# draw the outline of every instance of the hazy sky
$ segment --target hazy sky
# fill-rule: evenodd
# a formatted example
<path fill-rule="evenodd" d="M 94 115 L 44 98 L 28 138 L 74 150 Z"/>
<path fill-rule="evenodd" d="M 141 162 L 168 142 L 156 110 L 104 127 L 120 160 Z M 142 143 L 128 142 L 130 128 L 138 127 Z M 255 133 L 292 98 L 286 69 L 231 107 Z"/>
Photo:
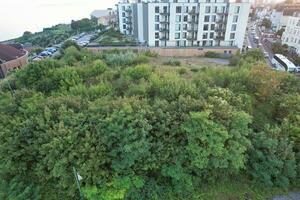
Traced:
<path fill-rule="evenodd" d="M 109 7 L 113 7 L 119 0 L 0 0 L 0 41 L 13 38 L 22 35 L 24 31 L 28 30 L 33 32 L 40 31 L 45 27 L 48 27 L 60 23 L 69 23 L 73 19 L 80 19 L 85 17 L 89 17 L 91 12 L 96 9 L 105 9 Z"/>

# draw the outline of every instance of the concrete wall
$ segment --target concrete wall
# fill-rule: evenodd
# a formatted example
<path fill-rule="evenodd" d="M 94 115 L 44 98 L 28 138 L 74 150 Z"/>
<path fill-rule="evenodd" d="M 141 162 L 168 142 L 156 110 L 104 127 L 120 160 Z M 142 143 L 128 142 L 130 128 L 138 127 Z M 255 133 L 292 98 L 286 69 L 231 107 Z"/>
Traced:
<path fill-rule="evenodd" d="M 107 50 L 117 49 L 122 50 L 131 50 L 139 52 L 143 52 L 149 50 L 158 53 L 158 55 L 166 57 L 188 57 L 199 56 L 203 56 L 206 52 L 211 51 L 218 53 L 225 54 L 223 53 L 230 54 L 234 54 L 240 49 L 236 48 L 199 48 L 195 47 L 179 48 L 174 48 L 170 47 L 170 48 L 150 47 L 100 47 L 90 47 L 89 49 L 93 51 L 94 52 L 99 52 Z"/>
<path fill-rule="evenodd" d="M 9 71 L 20 68 L 28 63 L 28 53 L 27 50 L 25 55 L 14 60 L 9 61 L 2 64 L 0 64 L 0 78 L 4 78 Z"/>

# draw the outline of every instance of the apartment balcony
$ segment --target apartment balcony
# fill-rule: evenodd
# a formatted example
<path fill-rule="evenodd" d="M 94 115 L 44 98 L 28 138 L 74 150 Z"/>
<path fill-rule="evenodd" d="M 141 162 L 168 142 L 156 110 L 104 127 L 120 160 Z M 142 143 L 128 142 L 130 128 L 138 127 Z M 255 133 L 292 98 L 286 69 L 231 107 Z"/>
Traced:
<path fill-rule="evenodd" d="M 186 39 L 191 41 L 196 40 L 195 36 L 187 36 L 187 38 Z"/>
<path fill-rule="evenodd" d="M 129 8 L 125 10 L 125 12 L 132 13 L 132 9 L 130 8 Z"/>
<path fill-rule="evenodd" d="M 161 36 L 163 37 L 160 37 L 160 40 L 164 41 L 169 40 L 169 38 L 165 36 Z"/>
<path fill-rule="evenodd" d="M 224 28 L 217 28 L 216 27 L 215 32 L 226 32 L 226 29 Z"/>
<path fill-rule="evenodd" d="M 189 20 L 188 23 L 193 24 L 198 24 L 198 20 Z"/>
<path fill-rule="evenodd" d="M 166 27 L 162 28 L 160 28 L 160 32 L 169 32 L 169 29 Z"/>
<path fill-rule="evenodd" d="M 225 36 L 217 36 L 216 35 L 215 40 L 224 40 L 225 38 Z"/>
<path fill-rule="evenodd" d="M 216 14 L 220 16 L 227 16 L 229 14 L 226 12 L 217 12 Z"/>
<path fill-rule="evenodd" d="M 131 31 L 132 31 L 132 27 L 127 27 L 126 30 Z"/>
<path fill-rule="evenodd" d="M 164 20 L 159 22 L 162 24 L 169 24 L 169 20 Z"/>
<path fill-rule="evenodd" d="M 226 24 L 226 21 L 224 20 L 219 20 L 215 22 L 218 24 Z"/>
<path fill-rule="evenodd" d="M 189 28 L 188 27 L 187 32 L 196 32 L 197 30 L 197 28 Z"/>
<path fill-rule="evenodd" d="M 160 15 L 167 16 L 169 15 L 169 12 L 168 11 L 164 11 L 160 13 Z"/>
<path fill-rule="evenodd" d="M 132 16 L 131 15 L 127 15 L 126 18 L 128 19 L 132 19 Z"/>
<path fill-rule="evenodd" d="M 193 9 L 194 10 L 189 11 L 188 14 L 193 15 L 198 15 L 198 12 L 197 11 Z"/>

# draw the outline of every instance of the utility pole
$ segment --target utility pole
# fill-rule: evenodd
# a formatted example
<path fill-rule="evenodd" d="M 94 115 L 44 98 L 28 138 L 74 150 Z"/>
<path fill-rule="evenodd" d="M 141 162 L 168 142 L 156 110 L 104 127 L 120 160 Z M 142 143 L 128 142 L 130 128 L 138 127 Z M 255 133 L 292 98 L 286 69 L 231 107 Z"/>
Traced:
<path fill-rule="evenodd" d="M 76 183 L 79 191 L 80 199 L 81 200 L 83 200 L 83 196 L 81 190 L 80 184 L 79 180 L 80 182 L 76 168 L 73 166 L 73 171 L 75 178 Z"/>

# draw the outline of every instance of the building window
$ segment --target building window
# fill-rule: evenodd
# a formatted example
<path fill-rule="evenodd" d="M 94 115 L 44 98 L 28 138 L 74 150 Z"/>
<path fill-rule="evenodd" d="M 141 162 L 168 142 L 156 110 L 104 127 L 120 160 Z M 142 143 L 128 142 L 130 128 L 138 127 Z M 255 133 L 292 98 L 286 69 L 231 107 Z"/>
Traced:
<path fill-rule="evenodd" d="M 156 6 L 155 9 L 155 13 L 159 13 L 159 6 Z"/>
<path fill-rule="evenodd" d="M 210 6 L 206 6 L 205 9 L 205 13 L 210 13 L 211 7 Z"/>
<path fill-rule="evenodd" d="M 176 13 L 181 13 L 181 6 L 177 6 L 176 9 Z"/>
<path fill-rule="evenodd" d="M 165 5 L 163 8 L 164 13 L 167 13 L 168 9 L 167 5 L 166 7 Z"/>
<path fill-rule="evenodd" d="M 122 17 L 125 17 L 125 12 L 123 12 L 122 15 Z"/>
<path fill-rule="evenodd" d="M 204 33 L 202 39 L 207 39 L 208 35 L 208 33 Z"/>
<path fill-rule="evenodd" d="M 211 3 L 211 0 L 206 0 L 206 3 Z"/>
<path fill-rule="evenodd" d="M 159 41 L 155 41 L 155 46 L 158 47 L 159 47 Z"/>
<path fill-rule="evenodd" d="M 186 46 L 186 41 L 183 41 L 183 46 Z"/>
<path fill-rule="evenodd" d="M 126 29 L 126 25 L 123 25 L 123 29 Z"/>
<path fill-rule="evenodd" d="M 216 15 L 213 15 L 212 18 L 212 22 L 216 22 Z"/>
<path fill-rule="evenodd" d="M 231 33 L 230 35 L 230 39 L 235 39 L 235 33 Z"/>
<path fill-rule="evenodd" d="M 183 30 L 187 30 L 187 24 L 183 24 Z"/>
<path fill-rule="evenodd" d="M 206 24 L 203 26 L 203 30 L 206 31 L 208 30 L 208 24 Z"/>
<path fill-rule="evenodd" d="M 180 39 L 180 33 L 175 33 L 175 39 Z"/>
<path fill-rule="evenodd" d="M 213 9 L 212 13 L 213 11 L 213 13 L 217 13 L 217 6 L 214 6 Z"/>
<path fill-rule="evenodd" d="M 208 16 L 207 14 L 204 18 L 204 22 L 209 22 L 210 18 L 209 14 Z"/>
<path fill-rule="evenodd" d="M 209 46 L 213 46 L 213 41 L 209 41 Z"/>
<path fill-rule="evenodd" d="M 236 15 L 234 16 L 233 17 L 233 23 L 236 23 L 238 20 L 238 16 Z"/>
<path fill-rule="evenodd" d="M 181 25 L 180 24 L 176 24 L 175 27 L 175 31 L 181 31 Z"/>
<path fill-rule="evenodd" d="M 125 11 L 125 6 L 122 6 L 122 11 Z"/>
<path fill-rule="evenodd" d="M 159 22 L 159 15 L 155 15 L 155 22 Z"/>
<path fill-rule="evenodd" d="M 202 46 L 206 46 L 207 42 L 208 41 L 203 41 L 202 44 Z"/>
<path fill-rule="evenodd" d="M 240 6 L 236 6 L 235 9 L 235 14 L 238 14 L 240 11 Z"/>
<path fill-rule="evenodd" d="M 176 46 L 180 47 L 178 46 L 180 46 L 180 41 L 176 41 Z"/>
<path fill-rule="evenodd" d="M 184 9 L 184 13 L 188 13 L 188 6 L 185 6 Z"/>
<path fill-rule="evenodd" d="M 181 22 L 181 15 L 176 15 L 176 22 Z"/>
<path fill-rule="evenodd" d="M 234 41 L 230 41 L 229 45 L 232 46 L 234 46 Z M 229 51 L 229 54 L 231 54 L 231 51 Z"/>
<path fill-rule="evenodd" d="M 210 30 L 215 30 L 215 24 L 211 24 Z"/>
<path fill-rule="evenodd" d="M 236 31 L 236 24 L 233 24 L 231 28 L 231 31 Z"/>
<path fill-rule="evenodd" d="M 156 32 L 155 35 L 155 39 L 159 39 L 159 32 Z"/>
<path fill-rule="evenodd" d="M 123 23 L 126 23 L 126 19 L 124 17 L 122 20 Z"/>
<path fill-rule="evenodd" d="M 188 20 L 188 16 L 186 15 L 184 15 L 183 20 L 185 22 L 189 21 Z"/>
<path fill-rule="evenodd" d="M 212 32 L 211 31 L 210 36 L 211 39 L 214 38 L 214 32 Z"/>
<path fill-rule="evenodd" d="M 155 30 L 158 31 L 159 31 L 159 24 L 155 24 Z"/>
<path fill-rule="evenodd" d="M 184 39 L 187 38 L 187 33 L 185 32 L 184 31 L 183 36 Z"/>

